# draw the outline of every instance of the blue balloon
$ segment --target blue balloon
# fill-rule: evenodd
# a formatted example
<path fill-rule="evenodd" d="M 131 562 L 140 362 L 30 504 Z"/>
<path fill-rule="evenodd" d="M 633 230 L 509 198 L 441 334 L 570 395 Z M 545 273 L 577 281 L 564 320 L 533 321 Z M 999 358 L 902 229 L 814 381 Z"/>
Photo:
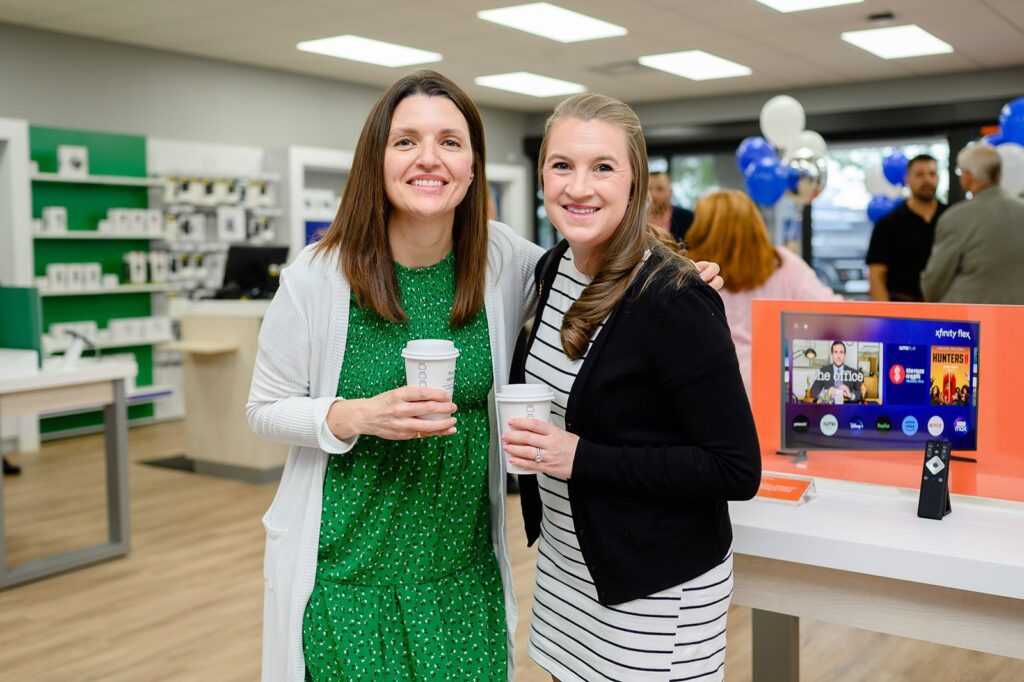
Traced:
<path fill-rule="evenodd" d="M 892 184 L 898 186 L 903 186 L 908 163 L 908 160 L 901 151 L 896 151 L 886 156 L 883 162 L 883 172 L 886 179 Z"/>
<path fill-rule="evenodd" d="M 901 199 L 879 195 L 872 197 L 867 207 L 867 214 L 870 220 L 874 223 L 895 209 L 902 203 Z"/>
<path fill-rule="evenodd" d="M 776 158 L 762 158 L 761 160 L 748 166 L 744 171 L 748 193 L 757 203 L 767 206 L 774 205 L 782 196 L 786 189 L 787 184 L 786 175 L 781 171 L 781 166 Z"/>
<path fill-rule="evenodd" d="M 1024 144 L 1024 97 L 1019 97 L 1004 105 L 1000 113 L 999 122 L 1002 136 L 1004 142 L 1015 142 L 1019 144 Z"/>
<path fill-rule="evenodd" d="M 748 166 L 759 161 L 763 158 L 777 158 L 775 151 L 765 138 L 758 136 L 752 136 L 746 138 L 741 142 L 736 151 L 736 158 L 738 166 L 741 171 L 745 171 Z"/>

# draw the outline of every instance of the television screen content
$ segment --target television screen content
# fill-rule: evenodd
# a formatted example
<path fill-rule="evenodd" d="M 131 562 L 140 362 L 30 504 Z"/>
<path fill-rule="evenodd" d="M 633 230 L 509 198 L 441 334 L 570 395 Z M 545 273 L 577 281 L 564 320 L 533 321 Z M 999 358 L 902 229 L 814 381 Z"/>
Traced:
<path fill-rule="evenodd" d="M 783 382 L 782 443 L 785 449 L 834 449 L 873 450 L 919 449 L 930 439 L 950 440 L 953 450 L 977 450 L 978 322 L 929 320 L 806 313 L 782 313 Z"/>

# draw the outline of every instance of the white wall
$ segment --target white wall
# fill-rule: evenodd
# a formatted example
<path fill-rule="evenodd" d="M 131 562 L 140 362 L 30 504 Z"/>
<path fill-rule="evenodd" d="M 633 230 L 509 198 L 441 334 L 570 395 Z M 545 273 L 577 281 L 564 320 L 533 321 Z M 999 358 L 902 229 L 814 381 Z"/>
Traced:
<path fill-rule="evenodd" d="M 382 89 L 372 87 L 134 47 L 0 24 L 0 117 L 27 119 L 31 124 L 136 134 L 173 139 L 257 146 L 272 149 L 298 145 L 354 149 L 364 118 Z M 490 162 L 523 164 L 522 143 L 529 117 L 522 113 L 483 108 Z"/>

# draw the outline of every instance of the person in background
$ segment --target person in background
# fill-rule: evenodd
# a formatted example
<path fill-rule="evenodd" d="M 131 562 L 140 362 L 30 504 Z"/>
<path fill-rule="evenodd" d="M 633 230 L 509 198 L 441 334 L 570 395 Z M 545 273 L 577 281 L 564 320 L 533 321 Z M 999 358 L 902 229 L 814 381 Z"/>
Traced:
<path fill-rule="evenodd" d="M 905 183 L 911 194 L 908 199 L 878 221 L 873 230 L 866 258 L 869 274 L 870 296 L 874 301 L 923 301 L 920 285 L 920 276 L 929 258 L 935 234 L 936 223 L 947 207 L 936 198 L 938 179 L 937 160 L 928 154 L 922 154 L 912 158 L 908 163 L 905 175 Z"/>
<path fill-rule="evenodd" d="M 758 209 L 749 196 L 739 190 L 719 190 L 707 194 L 698 201 L 693 225 L 688 238 L 690 258 L 710 259 L 721 264 L 726 275 L 725 285 L 720 294 L 724 303 L 732 339 L 735 346 L 746 391 L 750 397 L 751 353 L 751 301 L 760 299 L 842 300 L 821 282 L 808 264 L 787 249 L 773 246 L 766 226 Z"/>
<path fill-rule="evenodd" d="M 993 146 L 984 143 L 970 145 L 958 153 L 957 160 L 960 185 L 973 197 L 952 207 L 942 217 L 937 224 L 934 245 L 920 281 L 925 300 L 954 303 L 1007 304 L 1024 305 L 1024 201 L 1010 196 L 999 186 L 1001 175 L 1001 158 Z"/>
<path fill-rule="evenodd" d="M 557 680 L 723 680 L 727 613 L 732 590 L 732 534 L 727 501 L 752 498 L 759 487 L 761 456 L 720 297 L 701 280 L 675 240 L 648 224 L 648 170 L 645 143 L 637 115 L 620 100 L 586 93 L 563 101 L 548 120 L 538 162 L 546 213 L 565 240 L 542 257 L 537 269 L 538 311 L 522 360 L 517 356 L 512 382 L 545 383 L 554 394 L 550 422 L 514 418 L 503 438 L 510 462 L 537 473 L 519 477 L 525 525 L 530 544 L 539 539 L 534 605 L 529 638 L 529 655 Z"/>
<path fill-rule="evenodd" d="M 649 187 L 651 201 L 648 219 L 649 223 L 671 234 L 676 241 L 681 243 L 685 241 L 686 234 L 691 225 L 694 215 L 691 211 L 671 204 L 672 192 L 670 178 L 668 172 L 655 172 L 650 174 Z"/>

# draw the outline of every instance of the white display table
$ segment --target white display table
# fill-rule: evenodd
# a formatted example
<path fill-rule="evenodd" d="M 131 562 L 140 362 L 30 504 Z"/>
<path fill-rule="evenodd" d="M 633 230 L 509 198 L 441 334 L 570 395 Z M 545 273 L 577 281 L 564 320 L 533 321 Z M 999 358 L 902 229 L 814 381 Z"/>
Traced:
<path fill-rule="evenodd" d="M 817 498 L 799 507 L 758 499 L 729 505 L 734 528 L 735 580 L 734 603 L 754 608 L 754 681 L 791 682 L 799 678 L 798 645 L 798 618 L 803 617 L 984 652 L 1024 659 L 1024 504 L 954 496 L 951 514 L 941 521 L 917 518 L 917 491 L 880 486 L 816 479 Z"/>
<path fill-rule="evenodd" d="M 129 494 L 127 445 L 127 416 L 125 382 L 134 378 L 138 371 L 135 361 L 88 362 L 84 360 L 74 369 L 64 369 L 57 361 L 34 373 L 0 378 L 0 416 L 34 415 L 40 413 L 63 413 L 103 409 L 105 426 L 108 528 L 108 542 L 101 544 L 45 557 L 14 566 L 6 566 L 6 536 L 4 525 L 3 484 L 0 480 L 0 589 L 126 554 L 130 551 Z"/>

